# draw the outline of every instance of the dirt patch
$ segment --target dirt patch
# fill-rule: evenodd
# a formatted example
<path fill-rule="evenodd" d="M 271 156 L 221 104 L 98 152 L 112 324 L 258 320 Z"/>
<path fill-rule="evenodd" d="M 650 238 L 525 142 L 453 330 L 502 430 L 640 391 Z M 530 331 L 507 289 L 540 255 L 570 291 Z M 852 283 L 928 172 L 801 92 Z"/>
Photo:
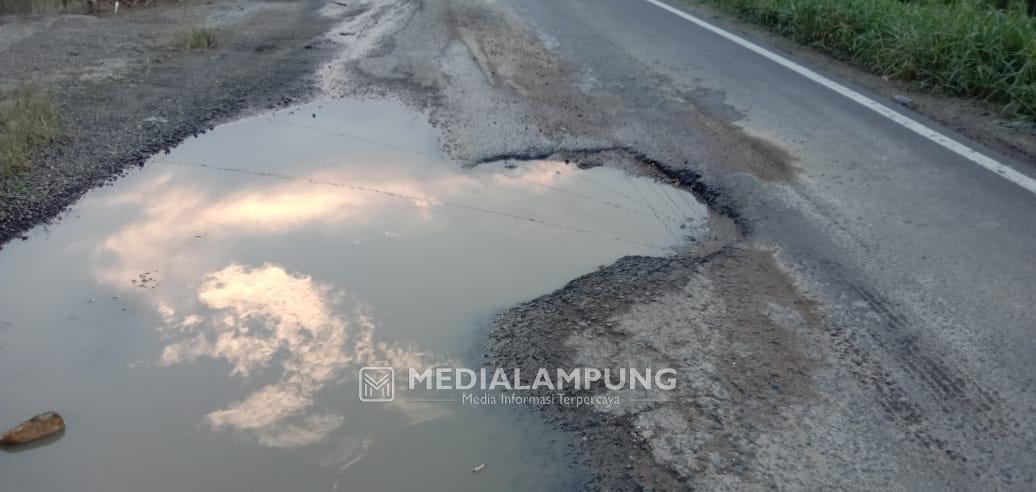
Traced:
<path fill-rule="evenodd" d="M 103 183 L 132 166 L 141 165 L 150 156 L 248 110 L 290 104 L 312 92 L 314 68 L 334 51 L 319 39 L 336 19 L 321 12 L 324 2 L 281 3 L 226 0 L 207 4 L 165 5 L 122 12 L 117 16 L 4 17 L 0 42 L 0 87 L 16 87 L 31 81 L 53 87 L 62 118 L 63 137 L 33 155 L 31 169 L 4 180 L 0 195 L 0 244 L 61 212 L 87 190 Z M 202 53 L 184 53 L 173 48 L 176 33 L 187 27 L 202 25 L 220 30 L 219 45 Z"/>
<path fill-rule="evenodd" d="M 627 257 L 609 267 L 569 283 L 563 289 L 511 309 L 495 319 L 486 349 L 492 364 L 534 375 L 537 367 L 675 367 L 680 377 L 676 391 L 651 394 L 620 391 L 624 404 L 591 410 L 554 405 L 540 408 L 548 420 L 582 437 L 578 445 L 583 463 L 593 475 L 587 487 L 611 489 L 666 488 L 712 484 L 745 485 L 770 483 L 773 479 L 758 462 L 773 458 L 761 455 L 755 438 L 790 423 L 782 409 L 803 403 L 815 395 L 811 375 L 814 364 L 804 346 L 803 334 L 818 333 L 821 327 L 810 302 L 802 297 L 768 253 L 743 246 L 728 246 L 706 256 L 688 254 L 667 258 Z"/>
<path fill-rule="evenodd" d="M 745 145 L 736 145 L 732 147 L 735 151 L 729 158 L 733 168 L 750 174 L 764 181 L 783 181 L 793 179 L 799 169 L 794 165 L 795 158 L 785 149 L 771 142 L 760 137 L 745 135 L 743 139 Z"/>

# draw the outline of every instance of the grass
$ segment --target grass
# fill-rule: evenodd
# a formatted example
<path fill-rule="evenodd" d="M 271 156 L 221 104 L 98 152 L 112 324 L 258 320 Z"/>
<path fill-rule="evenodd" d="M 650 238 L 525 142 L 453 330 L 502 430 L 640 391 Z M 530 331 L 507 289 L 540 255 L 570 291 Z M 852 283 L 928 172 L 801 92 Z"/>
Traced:
<path fill-rule="evenodd" d="M 17 89 L 0 94 L 0 177 L 7 177 L 24 171 L 30 168 L 33 154 L 41 146 L 51 142 L 60 136 L 60 112 L 52 92 L 33 85 L 25 85 Z"/>
<path fill-rule="evenodd" d="M 190 52 L 201 52 L 206 51 L 215 47 L 217 43 L 217 33 L 215 29 L 203 26 L 178 31 L 174 38 L 174 46 L 180 50 Z"/>
<path fill-rule="evenodd" d="M 778 33 L 884 76 L 913 82 L 922 88 L 938 93 L 979 99 L 998 105 L 1007 117 L 1036 120 L 1036 18 L 1028 16 L 1029 7 L 1024 1 L 956 0 L 699 0 L 718 6 Z"/>

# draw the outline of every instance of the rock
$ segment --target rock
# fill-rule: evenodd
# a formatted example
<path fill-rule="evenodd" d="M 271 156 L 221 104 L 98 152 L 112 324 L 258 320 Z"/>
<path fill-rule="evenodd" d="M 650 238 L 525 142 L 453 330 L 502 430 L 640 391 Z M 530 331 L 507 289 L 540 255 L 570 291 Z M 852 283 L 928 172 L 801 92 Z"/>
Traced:
<path fill-rule="evenodd" d="M 895 95 L 894 100 L 901 105 L 909 108 L 913 106 L 913 100 L 908 97 L 900 95 Z"/>
<path fill-rule="evenodd" d="M 65 427 L 65 423 L 62 417 L 55 412 L 51 411 L 37 415 L 26 421 L 3 434 L 0 438 L 0 445 L 7 446 L 13 446 L 28 443 L 42 438 L 63 430 Z"/>

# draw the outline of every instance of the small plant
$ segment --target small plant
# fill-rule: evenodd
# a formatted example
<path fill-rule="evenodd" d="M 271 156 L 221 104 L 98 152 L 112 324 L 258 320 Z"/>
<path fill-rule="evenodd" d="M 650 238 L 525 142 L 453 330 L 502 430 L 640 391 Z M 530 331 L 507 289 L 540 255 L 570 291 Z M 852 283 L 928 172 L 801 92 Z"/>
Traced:
<path fill-rule="evenodd" d="M 201 26 L 179 31 L 176 35 L 174 41 L 174 46 L 180 50 L 190 52 L 201 52 L 206 51 L 215 47 L 217 43 L 217 34 L 215 29 L 209 27 Z"/>
<path fill-rule="evenodd" d="M 37 148 L 53 141 L 60 136 L 59 119 L 59 109 L 52 92 L 33 85 L 25 85 L 17 89 L 0 94 L 0 178 L 28 170 L 31 166 L 31 158 Z"/>

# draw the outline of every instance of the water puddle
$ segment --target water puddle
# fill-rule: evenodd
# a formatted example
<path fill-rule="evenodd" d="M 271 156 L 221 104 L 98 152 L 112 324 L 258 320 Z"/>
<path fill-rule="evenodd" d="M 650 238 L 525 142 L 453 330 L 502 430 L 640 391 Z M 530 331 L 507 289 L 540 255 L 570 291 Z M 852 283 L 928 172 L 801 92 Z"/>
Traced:
<path fill-rule="evenodd" d="M 434 131 L 422 116 L 391 102 L 333 101 L 238 121 L 189 141 L 110 187 L 89 192 L 62 221 L 0 251 L 0 425 L 11 426 L 43 410 L 59 410 L 69 423 L 66 435 L 51 444 L 18 453 L 0 453 L 4 487 L 13 490 L 457 490 L 566 488 L 579 479 L 565 466 L 563 437 L 520 410 L 410 401 L 403 394 L 391 403 L 362 403 L 357 398 L 357 369 L 363 366 L 421 367 L 450 360 L 479 365 L 478 345 L 492 313 L 563 286 L 565 282 L 625 255 L 659 255 L 704 229 L 707 210 L 688 193 L 610 168 L 579 169 L 561 162 L 502 163 L 465 170 L 441 158 Z"/>

